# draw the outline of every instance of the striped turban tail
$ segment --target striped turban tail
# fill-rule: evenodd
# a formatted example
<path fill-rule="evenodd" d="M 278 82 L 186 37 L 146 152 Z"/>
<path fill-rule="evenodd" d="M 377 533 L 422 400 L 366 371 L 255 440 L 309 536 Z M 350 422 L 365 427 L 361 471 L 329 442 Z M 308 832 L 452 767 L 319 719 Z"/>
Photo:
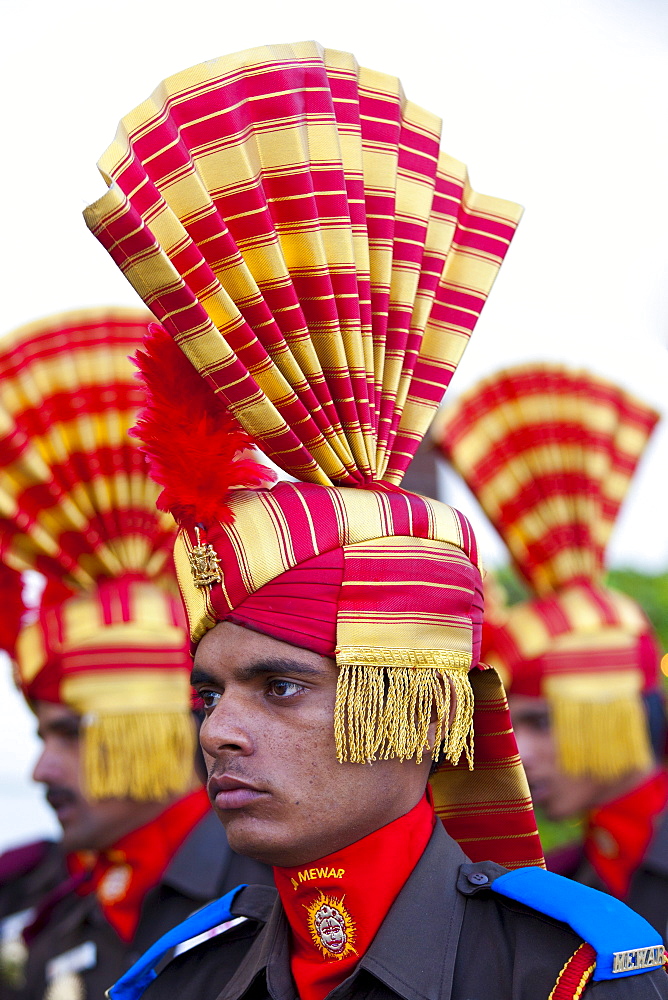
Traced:
<path fill-rule="evenodd" d="M 171 554 L 175 532 L 172 519 L 156 511 L 157 488 L 148 477 L 145 459 L 128 434 L 144 398 L 129 357 L 146 333 L 148 314 L 137 310 L 93 309 L 51 317 L 10 334 L 0 345 L 0 549 L 5 575 L 13 575 L 13 595 L 20 595 L 22 571 L 37 570 L 46 584 L 39 605 L 22 614 L 22 604 L 14 602 L 15 630 L 4 642 L 13 658 L 18 681 L 29 703 L 42 701 L 64 704 L 82 717 L 82 789 L 89 798 L 128 797 L 138 800 L 162 800 L 191 788 L 195 738 L 190 709 L 190 660 L 185 620 L 173 572 Z"/>
<path fill-rule="evenodd" d="M 533 364 L 507 370 L 484 380 L 441 414 L 434 428 L 435 441 L 464 478 L 507 545 L 516 567 L 533 594 L 530 599 L 505 608 L 498 605 L 483 626 L 483 658 L 498 669 L 512 693 L 545 697 L 549 703 L 560 765 L 566 773 L 610 780 L 649 766 L 652 758 L 644 696 L 659 689 L 659 653 L 652 627 L 636 602 L 604 585 L 605 549 L 627 489 L 658 415 L 643 403 L 601 377 L 551 364 Z"/>
<path fill-rule="evenodd" d="M 149 401 L 137 429 L 162 490 L 160 503 L 181 525 L 174 556 L 194 644 L 218 621 L 230 621 L 336 659 L 339 669 L 335 730 L 340 760 L 369 761 L 379 757 L 421 758 L 425 750 L 446 755 L 441 768 L 466 773 L 469 781 L 445 780 L 436 806 L 483 855 L 514 865 L 541 857 L 525 779 L 519 765 L 500 685 L 476 682 L 482 599 L 476 543 L 465 518 L 443 504 L 404 492 L 399 486 L 464 351 L 519 220 L 519 207 L 472 191 L 465 166 L 439 149 L 441 121 L 406 98 L 398 79 L 359 66 L 350 54 L 306 42 L 258 48 L 201 64 L 171 78 L 127 118 L 99 164 L 110 190 L 84 213 L 87 223 L 163 326 L 153 330 L 139 359 Z M 469 776 L 474 730 L 479 758 L 483 760 L 499 757 L 499 783 L 476 784 Z M 250 456 L 255 446 L 294 481 L 270 486 L 271 474 Z M 439 738 L 429 747 L 426 731 L 435 704 Z M 499 838 L 499 814 L 513 835 Z M 457 698 L 453 723 L 448 725 L 453 690 Z"/>

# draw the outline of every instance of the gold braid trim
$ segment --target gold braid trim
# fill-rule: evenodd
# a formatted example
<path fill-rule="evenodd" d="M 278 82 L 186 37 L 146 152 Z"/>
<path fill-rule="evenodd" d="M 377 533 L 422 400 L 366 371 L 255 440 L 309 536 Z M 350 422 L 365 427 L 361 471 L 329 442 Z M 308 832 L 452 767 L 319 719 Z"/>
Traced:
<path fill-rule="evenodd" d="M 549 703 L 557 742 L 560 765 L 566 773 L 576 776 L 587 775 L 604 780 L 614 780 L 635 770 L 645 770 L 651 766 L 652 756 L 645 713 L 637 686 L 633 687 L 633 678 L 625 673 L 618 675 L 606 675 L 604 696 L 598 691 L 594 699 L 587 690 L 578 691 L 577 679 L 557 675 L 546 679 L 544 686 Z"/>
<path fill-rule="evenodd" d="M 473 694 L 466 670 L 460 668 L 399 666 L 388 669 L 377 663 L 342 663 L 337 659 L 339 670 L 335 708 L 334 726 L 338 760 L 365 763 L 380 759 L 398 758 L 402 760 L 414 758 L 420 764 L 426 751 L 436 761 L 442 750 L 446 760 L 455 766 L 464 752 L 471 770 L 473 766 Z M 429 729 L 434 713 L 436 717 L 436 736 L 432 747 L 429 740 Z M 451 704 L 455 706 L 454 717 L 450 724 Z"/>
<path fill-rule="evenodd" d="M 563 966 L 557 978 L 555 985 L 549 995 L 547 1000 L 579 1000 L 583 993 L 595 969 L 596 965 L 595 961 L 585 969 L 584 969 L 578 982 L 576 983 L 562 983 L 563 977 L 579 954 L 586 947 L 592 947 L 583 942 Z M 567 993 L 562 988 L 566 986 Z"/>
<path fill-rule="evenodd" d="M 445 668 L 449 671 L 460 671 L 467 673 L 471 666 L 471 655 L 456 651 L 437 649 L 426 649 L 349 645 L 338 645 L 336 652 L 337 664 L 372 665 L 386 667 L 406 667 L 410 668 L 423 667 L 438 667 Z"/>
<path fill-rule="evenodd" d="M 188 711 L 166 713 L 150 712 L 102 713 L 84 716 L 83 737 L 83 772 L 85 793 L 90 799 L 117 798 L 129 798 L 139 801 L 160 801 L 177 794 L 182 794 L 192 788 L 195 744 L 195 731 L 193 722 Z"/>

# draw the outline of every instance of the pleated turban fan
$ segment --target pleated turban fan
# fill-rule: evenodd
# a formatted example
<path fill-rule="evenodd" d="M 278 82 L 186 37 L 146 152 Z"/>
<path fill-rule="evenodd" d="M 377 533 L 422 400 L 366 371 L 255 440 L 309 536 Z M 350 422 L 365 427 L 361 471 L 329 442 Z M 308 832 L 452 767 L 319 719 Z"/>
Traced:
<path fill-rule="evenodd" d="M 91 309 L 51 317 L 18 330 L 0 341 L 0 553 L 5 594 L 3 644 L 13 656 L 18 680 L 28 701 L 63 703 L 82 716 L 83 787 L 89 798 L 124 797 L 160 800 L 190 787 L 195 743 L 190 710 L 190 657 L 185 618 L 177 589 L 171 555 L 176 528 L 172 517 L 156 510 L 158 488 L 149 477 L 145 457 L 128 433 L 144 400 L 130 356 L 141 342 L 150 317 L 144 309 Z M 35 569 L 46 581 L 40 605 L 23 615 L 19 598 L 22 572 Z"/>
<path fill-rule="evenodd" d="M 202 64 L 172 77 L 125 119 L 99 166 L 110 190 L 84 213 L 87 223 L 159 320 L 139 357 L 150 400 L 137 428 L 163 490 L 160 502 L 181 524 L 174 557 L 194 644 L 219 621 L 230 621 L 337 660 L 339 675 L 334 721 L 338 758 L 359 763 L 387 757 L 420 758 L 425 750 L 432 703 L 438 708 L 438 736 L 432 753 L 446 757 L 435 779 L 437 809 L 474 852 L 487 856 L 507 818 L 504 861 L 514 866 L 540 857 L 528 791 L 506 718 L 505 697 L 492 672 L 475 671 L 475 711 L 470 669 L 477 664 L 482 613 L 480 568 L 475 540 L 465 517 L 442 503 L 403 491 L 398 485 L 449 383 L 508 247 L 520 214 L 518 206 L 472 192 L 464 166 L 439 150 L 440 119 L 407 100 L 397 79 L 358 66 L 352 55 L 307 43 L 256 48 Z M 473 782 L 469 772 L 475 728 L 477 761 L 502 761 L 497 782 Z M 276 482 L 248 456 L 253 443 L 293 480 Z M 448 726 L 451 689 L 457 694 L 454 721 Z"/>
<path fill-rule="evenodd" d="M 504 541 L 532 596 L 526 601 L 507 607 L 497 606 L 483 630 L 483 656 L 500 671 L 507 688 L 514 693 L 548 698 L 561 767 L 568 773 L 612 779 L 649 765 L 652 759 L 643 695 L 658 688 L 659 653 L 652 627 L 636 601 L 605 586 L 605 550 L 635 470 L 659 414 L 608 380 L 556 364 L 534 363 L 505 370 L 481 381 L 437 417 L 432 431 L 439 448 L 461 474 Z"/>

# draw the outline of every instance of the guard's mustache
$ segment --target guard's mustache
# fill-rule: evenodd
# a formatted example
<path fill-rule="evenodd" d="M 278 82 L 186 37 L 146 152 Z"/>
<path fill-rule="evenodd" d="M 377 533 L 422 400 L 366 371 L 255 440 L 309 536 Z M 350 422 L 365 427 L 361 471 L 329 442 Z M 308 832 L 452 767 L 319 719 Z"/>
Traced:
<path fill-rule="evenodd" d="M 227 759 L 221 758 L 211 759 L 207 761 L 207 776 L 208 780 L 219 778 L 225 776 L 234 778 L 254 786 L 258 780 L 245 772 L 243 764 L 234 755 L 230 755 Z"/>
<path fill-rule="evenodd" d="M 57 809 L 63 806 L 73 804 L 77 799 L 77 795 L 73 790 L 63 786 L 48 785 L 46 789 L 45 799 L 53 809 Z"/>

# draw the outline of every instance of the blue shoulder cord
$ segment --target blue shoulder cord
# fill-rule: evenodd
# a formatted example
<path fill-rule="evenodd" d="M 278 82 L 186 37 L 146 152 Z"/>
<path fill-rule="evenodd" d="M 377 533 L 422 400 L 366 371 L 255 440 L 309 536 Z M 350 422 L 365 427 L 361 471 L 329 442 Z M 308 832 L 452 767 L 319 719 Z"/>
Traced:
<path fill-rule="evenodd" d="M 150 984 L 157 976 L 155 968 L 166 953 L 180 944 L 233 918 L 230 908 L 238 892 L 247 885 L 241 884 L 219 899 L 215 900 L 167 932 L 146 951 L 137 961 L 111 988 L 107 993 L 108 1000 L 138 1000 Z"/>

